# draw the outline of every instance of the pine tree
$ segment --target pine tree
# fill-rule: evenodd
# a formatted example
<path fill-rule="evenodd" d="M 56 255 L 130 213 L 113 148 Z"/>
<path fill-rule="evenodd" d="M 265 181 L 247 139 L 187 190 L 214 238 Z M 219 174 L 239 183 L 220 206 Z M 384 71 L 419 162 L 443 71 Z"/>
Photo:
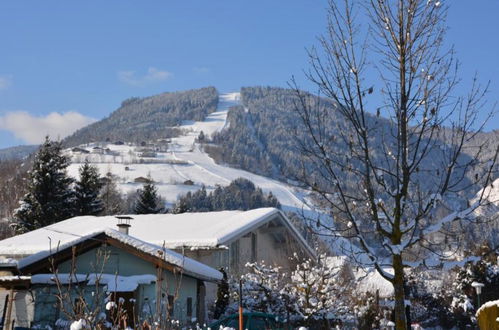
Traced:
<path fill-rule="evenodd" d="M 190 208 L 190 201 L 192 198 L 192 193 L 188 192 L 185 196 L 181 196 L 177 202 L 173 207 L 171 211 L 174 214 L 179 214 L 183 213 L 188 212 L 190 211 L 189 206 Z"/>
<path fill-rule="evenodd" d="M 180 197 L 172 210 L 173 213 L 194 212 L 201 212 L 225 210 L 248 210 L 263 207 L 272 207 L 281 208 L 280 204 L 272 193 L 266 194 L 261 189 L 256 187 L 251 181 L 243 178 L 238 178 L 225 187 L 217 186 L 214 191 L 208 193 L 204 186 L 199 190 L 193 193 L 189 192 L 185 195 Z"/>
<path fill-rule="evenodd" d="M 143 186 L 143 188 L 138 190 L 138 197 L 135 208 L 135 214 L 153 214 L 160 213 L 162 209 L 159 205 L 159 198 L 157 193 L 157 189 L 154 183 L 150 177 L 149 177 L 147 182 Z"/>
<path fill-rule="evenodd" d="M 36 155 L 34 160 L 33 167 L 29 174 L 27 192 L 20 202 L 20 206 L 15 212 L 14 216 L 16 220 L 15 228 L 17 232 L 22 233 L 52 224 L 70 217 L 73 215 L 74 194 L 71 188 L 73 180 L 67 176 L 66 170 L 70 163 L 69 158 L 62 154 L 61 142 L 51 141 L 47 135 L 45 141 Z"/>
<path fill-rule="evenodd" d="M 103 203 L 99 195 L 100 190 L 104 184 L 101 180 L 100 176 L 96 167 L 89 164 L 86 160 L 79 170 L 80 178 L 75 185 L 75 215 L 96 215 L 102 212 L 104 208 Z"/>
<path fill-rule="evenodd" d="M 124 209 L 124 202 L 117 188 L 116 183 L 116 178 L 109 171 L 103 179 L 104 184 L 101 190 L 100 194 L 100 198 L 103 203 L 103 208 L 102 215 L 111 215 L 122 214 Z"/>
<path fill-rule="evenodd" d="M 214 319 L 218 319 L 223 316 L 229 304 L 230 300 L 230 296 L 228 279 L 227 274 L 223 268 L 220 268 L 220 272 L 222 273 L 223 277 L 221 282 L 219 283 L 217 291 L 217 298 L 215 304 Z"/>

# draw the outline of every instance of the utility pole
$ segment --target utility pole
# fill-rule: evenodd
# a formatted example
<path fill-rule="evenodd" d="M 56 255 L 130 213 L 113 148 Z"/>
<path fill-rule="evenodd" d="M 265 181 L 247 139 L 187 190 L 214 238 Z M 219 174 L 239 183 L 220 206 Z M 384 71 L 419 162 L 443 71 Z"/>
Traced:
<path fill-rule="evenodd" d="M 244 330 L 243 327 L 243 314 L 242 297 L 242 280 L 240 280 L 239 283 L 239 330 Z"/>

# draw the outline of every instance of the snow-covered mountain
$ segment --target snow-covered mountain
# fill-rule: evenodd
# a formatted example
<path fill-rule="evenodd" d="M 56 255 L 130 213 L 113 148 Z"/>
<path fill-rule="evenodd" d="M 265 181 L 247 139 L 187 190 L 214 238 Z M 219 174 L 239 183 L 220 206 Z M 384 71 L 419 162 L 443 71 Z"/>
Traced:
<path fill-rule="evenodd" d="M 229 108 L 240 104 L 240 92 L 219 94 L 219 100 L 217 108 L 202 121 L 183 121 L 181 125 L 177 127 L 180 133 L 178 137 L 150 141 L 145 144 L 99 142 L 86 144 L 67 150 L 72 159 L 72 163 L 68 170 L 69 174 L 74 177 L 78 177 L 78 170 L 82 163 L 87 160 L 96 165 L 102 176 L 109 172 L 118 177 L 118 187 L 125 193 L 134 191 L 142 186 L 141 179 L 150 175 L 157 187 L 160 195 L 169 203 L 174 203 L 181 194 L 200 189 L 203 185 L 209 190 L 214 189 L 216 185 L 224 186 L 236 179 L 242 177 L 251 181 L 265 192 L 272 192 L 280 202 L 284 210 L 312 212 L 305 197 L 305 192 L 278 181 L 246 171 L 218 164 L 207 154 L 203 150 L 197 140 L 201 134 L 208 138 L 226 127 Z"/>
<path fill-rule="evenodd" d="M 134 98 L 124 101 L 120 107 L 108 117 L 79 131 L 64 141 L 67 146 L 74 146 L 77 140 L 81 146 L 70 151 L 73 163 L 69 170 L 70 175 L 76 177 L 81 163 L 86 159 L 97 165 L 103 175 L 110 172 L 118 177 L 119 186 L 124 193 L 133 192 L 142 185 L 141 179 L 150 175 L 157 185 L 160 194 L 170 203 L 174 203 L 179 195 L 200 189 L 204 184 L 208 191 L 218 185 L 226 185 L 238 177 L 246 178 L 267 192 L 273 192 L 285 210 L 297 210 L 301 212 L 313 212 L 306 192 L 286 183 L 300 167 L 300 157 L 293 150 L 293 142 L 286 133 L 292 130 L 298 119 L 291 109 L 294 95 L 291 90 L 265 87 L 242 88 L 240 92 L 218 94 L 214 87 L 203 89 L 172 93 L 166 93 L 144 98 Z M 470 187 L 467 192 L 470 200 L 480 188 L 468 182 Z M 494 140 L 495 132 L 483 134 L 480 138 Z M 427 167 L 432 168 L 431 162 L 438 163 L 438 159 L 429 156 Z M 331 118 L 333 122 L 341 127 L 340 118 Z M 381 125 L 387 125 L 386 121 L 379 119 Z M 340 142 L 337 148 L 340 153 L 342 146 Z M 495 144 L 491 143 L 492 151 Z"/>

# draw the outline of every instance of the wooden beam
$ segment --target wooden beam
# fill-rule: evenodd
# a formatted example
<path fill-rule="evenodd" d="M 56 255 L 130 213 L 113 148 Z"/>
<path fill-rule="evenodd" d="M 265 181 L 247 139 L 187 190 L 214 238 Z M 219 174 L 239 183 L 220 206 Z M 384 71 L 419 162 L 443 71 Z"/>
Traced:
<path fill-rule="evenodd" d="M 0 288 L 11 289 L 11 288 L 18 289 L 26 289 L 30 287 L 31 281 L 30 279 L 17 279 L 13 280 L 0 280 Z"/>
<path fill-rule="evenodd" d="M 75 254 L 80 255 L 103 244 L 105 240 L 105 234 L 100 234 L 76 244 L 63 249 L 58 251 L 56 250 L 50 255 L 24 267 L 19 269 L 22 274 L 29 274 L 45 272 L 51 272 L 51 264 L 47 261 L 51 258 L 54 258 L 54 263 L 56 266 L 62 262 L 69 260 L 73 257 L 73 248 L 75 248 Z"/>
<path fill-rule="evenodd" d="M 160 249 L 157 251 L 162 253 L 160 255 L 158 252 L 158 256 L 154 256 L 148 253 L 146 253 L 134 247 L 111 237 L 106 237 L 106 243 L 110 245 L 125 251 L 151 263 L 158 267 L 168 270 L 172 272 L 177 271 L 183 271 L 180 267 L 167 262 L 163 258 L 162 252 L 165 253 Z"/>
<path fill-rule="evenodd" d="M 4 329 L 6 327 L 7 330 L 11 329 L 11 322 L 12 306 L 14 302 L 14 290 L 12 287 L 9 294 L 9 300 L 8 304 L 7 309 L 6 321 L 4 325 Z"/>

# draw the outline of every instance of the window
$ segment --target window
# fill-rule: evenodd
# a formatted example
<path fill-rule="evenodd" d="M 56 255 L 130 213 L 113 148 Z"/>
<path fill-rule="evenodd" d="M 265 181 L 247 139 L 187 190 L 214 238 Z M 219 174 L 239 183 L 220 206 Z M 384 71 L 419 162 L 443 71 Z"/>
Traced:
<path fill-rule="evenodd" d="M 168 306 L 169 316 L 172 317 L 173 317 L 174 313 L 174 296 L 172 295 L 168 295 Z"/>
<path fill-rule="evenodd" d="M 239 262 L 239 241 L 237 241 L 230 244 L 230 268 L 237 271 Z"/>
<path fill-rule="evenodd" d="M 193 301 L 191 297 L 188 297 L 187 300 L 187 316 L 188 318 L 192 318 L 192 303 Z"/>
<path fill-rule="evenodd" d="M 85 299 L 81 297 L 79 298 L 74 299 L 74 310 L 75 316 L 80 317 L 85 313 Z"/>
<path fill-rule="evenodd" d="M 251 262 L 256 262 L 257 260 L 257 236 L 255 233 L 251 233 Z"/>

